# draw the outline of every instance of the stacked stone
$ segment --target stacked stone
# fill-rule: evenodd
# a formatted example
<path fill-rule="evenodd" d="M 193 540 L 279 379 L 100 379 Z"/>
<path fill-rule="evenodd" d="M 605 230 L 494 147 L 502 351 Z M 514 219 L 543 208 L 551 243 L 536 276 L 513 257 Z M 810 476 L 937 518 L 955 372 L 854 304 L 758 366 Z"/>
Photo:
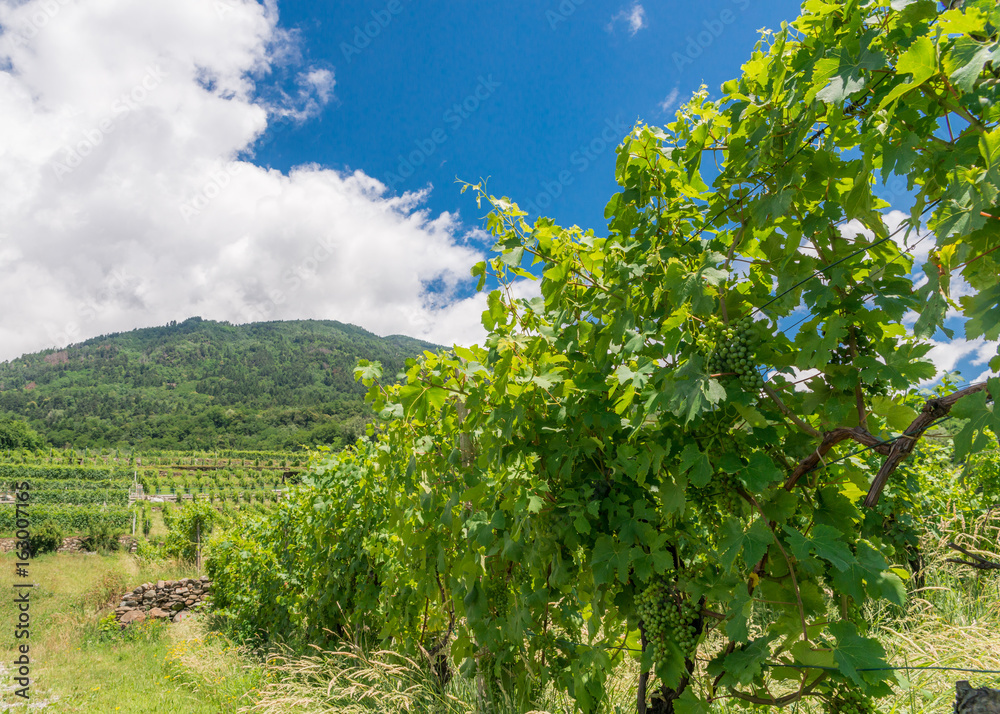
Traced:
<path fill-rule="evenodd" d="M 83 545 L 85 538 L 76 536 L 64 538 L 62 545 L 57 550 L 57 552 L 87 552 Z M 138 540 L 132 536 L 120 536 L 118 539 L 122 549 L 128 552 L 135 553 L 138 548 Z M 0 552 L 8 552 L 15 549 L 16 541 L 14 538 L 2 538 L 0 541 Z"/>
<path fill-rule="evenodd" d="M 117 620 L 123 627 L 133 622 L 142 622 L 148 618 L 170 618 L 174 623 L 179 622 L 193 611 L 200 608 L 212 588 L 208 576 L 202 576 L 198 579 L 186 578 L 175 581 L 160 581 L 142 584 L 124 596 L 119 607 L 115 611 Z"/>
<path fill-rule="evenodd" d="M 64 539 L 62 545 L 57 552 L 88 552 L 82 542 L 86 539 L 82 537 L 72 536 Z M 118 539 L 121 549 L 128 552 L 135 553 L 138 547 L 138 540 L 131 536 L 120 536 Z"/>

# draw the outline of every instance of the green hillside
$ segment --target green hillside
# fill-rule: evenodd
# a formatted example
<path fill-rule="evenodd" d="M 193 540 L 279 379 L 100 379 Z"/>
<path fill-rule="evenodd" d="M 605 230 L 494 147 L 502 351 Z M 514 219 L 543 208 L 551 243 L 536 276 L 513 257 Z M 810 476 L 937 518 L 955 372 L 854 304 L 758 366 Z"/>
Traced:
<path fill-rule="evenodd" d="M 389 376 L 403 369 L 406 360 L 435 345 L 403 336 L 381 338 L 361 328 L 333 321 L 293 321 L 234 325 L 194 317 L 180 323 L 99 337 L 61 350 L 48 350 L 0 364 L 0 415 L 25 419 L 51 446 L 116 447 L 143 449 L 289 449 L 304 444 L 343 444 L 354 440 L 372 414 L 363 401 L 363 390 L 353 379 L 353 367 L 359 358 L 382 361 Z"/>

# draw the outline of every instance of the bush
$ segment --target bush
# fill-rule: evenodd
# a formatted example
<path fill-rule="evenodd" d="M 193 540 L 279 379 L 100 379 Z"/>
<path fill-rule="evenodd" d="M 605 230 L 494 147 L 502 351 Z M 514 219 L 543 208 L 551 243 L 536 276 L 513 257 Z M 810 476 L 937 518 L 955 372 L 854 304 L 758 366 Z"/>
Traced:
<path fill-rule="evenodd" d="M 158 561 L 163 559 L 162 549 L 146 540 L 139 539 L 137 543 L 136 557 L 143 561 Z"/>
<path fill-rule="evenodd" d="M 210 504 L 204 501 L 197 501 L 189 504 L 180 509 L 165 522 L 169 530 L 165 546 L 165 553 L 170 556 L 192 561 L 196 559 L 198 549 L 207 539 L 215 524 L 222 520 L 219 512 Z"/>
<path fill-rule="evenodd" d="M 0 421 L 0 449 L 40 449 L 43 445 L 43 439 L 24 421 L 6 418 Z"/>
<path fill-rule="evenodd" d="M 51 519 L 46 519 L 30 536 L 29 541 L 29 548 L 33 557 L 42 554 L 54 552 L 61 546 L 65 536 L 62 528 L 57 522 Z"/>
<path fill-rule="evenodd" d="M 106 553 L 115 551 L 120 548 L 120 543 L 118 539 L 122 533 L 107 522 L 99 522 L 91 524 L 89 528 L 87 536 L 83 539 L 82 544 L 88 551 Z"/>

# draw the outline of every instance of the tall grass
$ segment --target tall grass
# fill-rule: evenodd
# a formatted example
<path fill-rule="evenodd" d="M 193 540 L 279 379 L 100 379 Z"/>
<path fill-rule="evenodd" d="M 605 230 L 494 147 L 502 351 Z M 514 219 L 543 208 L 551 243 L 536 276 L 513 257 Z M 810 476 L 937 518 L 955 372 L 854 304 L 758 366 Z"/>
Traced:
<path fill-rule="evenodd" d="M 1000 571 L 981 571 L 947 561 L 958 554 L 946 547 L 950 541 L 1000 562 L 1000 514 L 989 514 L 968 522 L 961 517 L 932 525 L 920 544 L 925 564 L 923 586 L 917 589 L 912 580 L 906 609 L 883 603 L 869 604 L 866 613 L 871 635 L 884 642 L 891 664 L 901 667 L 955 667 L 1000 671 Z M 257 702 L 240 710 L 257 714 L 277 714 L 281 712 L 346 712 L 350 714 L 385 712 L 423 712 L 447 714 L 511 714 L 522 711 L 504 697 L 483 706 L 476 682 L 457 675 L 443 688 L 425 663 L 387 650 L 367 649 L 355 642 L 346 642 L 335 649 L 297 656 L 287 651 L 271 654 L 263 665 L 268 682 L 257 695 Z M 950 710 L 957 680 L 968 679 L 976 686 L 1000 686 L 1000 675 L 920 669 L 896 671 L 893 695 L 878 702 L 878 711 L 903 714 L 933 714 Z M 602 707 L 603 714 L 634 712 L 639 671 L 637 662 L 630 658 L 619 667 L 607 689 L 612 693 Z M 574 712 L 571 700 L 549 688 L 535 701 L 536 713 L 555 714 Z M 731 714 L 766 711 L 727 697 L 712 705 L 712 714 Z M 825 703 L 815 698 L 800 700 L 786 710 L 803 714 L 824 713 Z"/>

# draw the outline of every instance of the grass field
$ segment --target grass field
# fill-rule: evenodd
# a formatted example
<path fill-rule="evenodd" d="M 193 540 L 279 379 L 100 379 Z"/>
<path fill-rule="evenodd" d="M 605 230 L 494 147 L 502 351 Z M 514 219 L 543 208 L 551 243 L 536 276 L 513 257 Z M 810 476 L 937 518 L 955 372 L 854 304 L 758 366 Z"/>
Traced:
<path fill-rule="evenodd" d="M 244 660 L 225 650 L 230 645 L 217 637 L 206 643 L 189 622 L 166 626 L 153 622 L 124 639 L 103 633 L 99 624 L 125 590 L 150 580 L 183 578 L 195 575 L 193 567 L 171 563 L 145 564 L 130 555 L 63 554 L 42 556 L 31 563 L 29 579 L 14 578 L 14 558 L 6 553 L 0 560 L 0 588 L 11 594 L 14 582 L 35 582 L 31 597 L 31 703 L 49 702 L 48 710 L 60 712 L 120 712 L 124 714 L 152 714 L 181 712 L 197 714 L 235 713 L 260 670 L 246 669 Z M 197 688 L 186 683 L 184 661 L 194 648 L 225 655 L 227 667 L 216 672 L 214 686 Z M 0 606 L 0 619 L 5 630 L 12 630 L 16 615 L 11 597 L 3 597 Z M 9 665 L 3 676 L 3 703 L 14 704 L 19 699 L 11 694 L 12 676 Z M 5 664 L 16 659 L 13 637 L 4 637 L 0 657 Z"/>

